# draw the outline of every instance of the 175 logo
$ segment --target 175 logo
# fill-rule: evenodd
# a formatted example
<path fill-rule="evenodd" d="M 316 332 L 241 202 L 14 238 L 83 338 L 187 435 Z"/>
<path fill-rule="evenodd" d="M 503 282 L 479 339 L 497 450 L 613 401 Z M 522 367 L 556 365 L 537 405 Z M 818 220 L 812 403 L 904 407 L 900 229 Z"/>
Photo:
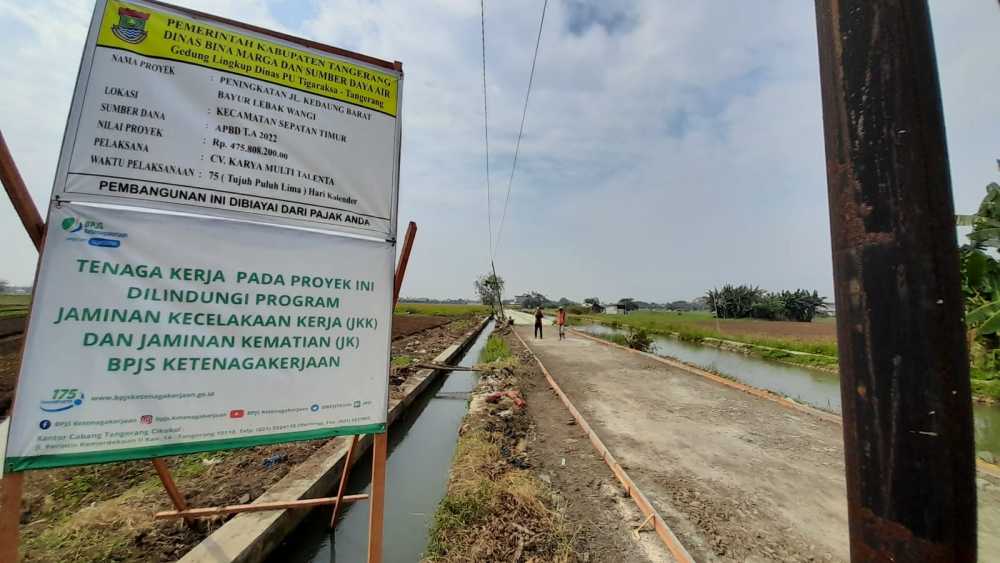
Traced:
<path fill-rule="evenodd" d="M 66 411 L 72 408 L 82 406 L 86 395 L 78 389 L 74 388 L 60 388 L 54 389 L 50 399 L 40 400 L 40 407 L 43 412 L 59 412 Z"/>

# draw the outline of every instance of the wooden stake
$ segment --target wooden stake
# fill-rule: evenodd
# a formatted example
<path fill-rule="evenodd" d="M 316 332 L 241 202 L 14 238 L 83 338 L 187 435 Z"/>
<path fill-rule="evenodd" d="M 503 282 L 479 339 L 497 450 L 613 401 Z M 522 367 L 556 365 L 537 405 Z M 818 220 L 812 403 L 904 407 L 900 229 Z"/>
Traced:
<path fill-rule="evenodd" d="M 411 221 L 408 226 L 398 264 L 396 269 L 394 282 L 393 307 L 398 303 L 401 287 L 405 274 L 417 229 L 416 223 Z"/>
<path fill-rule="evenodd" d="M 385 480 L 388 440 L 387 431 L 374 435 L 372 476 L 369 508 L 370 512 L 369 519 L 369 526 L 368 563 L 381 563 L 383 551 L 384 504 L 385 496 Z"/>
<path fill-rule="evenodd" d="M 398 302 L 401 288 L 414 242 L 417 229 L 416 223 L 411 221 L 408 225 L 403 246 L 394 276 L 393 303 L 393 310 Z M 354 449 L 360 436 L 354 436 L 348 451 L 338 488 L 338 500 L 343 497 L 351 466 L 351 460 Z M 338 502 L 334 507 L 330 527 L 334 528 L 343 503 Z"/>
<path fill-rule="evenodd" d="M 188 509 L 184 496 L 180 492 L 176 485 L 168 468 L 162 458 L 153 458 L 152 463 L 165 489 L 177 512 L 182 512 Z M 184 521 L 189 521 L 186 517 Z"/>
<path fill-rule="evenodd" d="M 9 473 L 0 482 L 0 561 L 7 561 L 11 562 L 18 561 L 19 531 L 21 509 L 21 501 L 23 489 L 23 473 Z"/>
<path fill-rule="evenodd" d="M 388 446 L 388 428 L 385 432 L 374 435 L 373 455 L 369 524 L 368 563 L 378 563 L 382 562 L 384 517 L 385 478 Z M 408 226 L 394 280 L 393 308 L 397 304 L 417 229 L 416 223 L 411 221 Z"/>
<path fill-rule="evenodd" d="M 41 251 L 45 225 L 24 183 L 3 136 L 0 131 L 0 180 L 3 184 L 7 194 L 21 221 L 30 238 L 38 251 Z"/>
<path fill-rule="evenodd" d="M 235 513 L 304 508 L 313 508 L 319 506 L 335 504 L 339 502 L 348 503 L 367 499 L 370 495 L 364 494 L 357 495 L 346 495 L 340 499 L 336 497 L 327 497 L 289 501 L 280 501 L 212 507 L 188 509 L 181 511 L 167 511 L 159 512 L 154 515 L 154 519 L 199 518 L 203 518 Z"/>
<path fill-rule="evenodd" d="M 30 195 L 18 170 L 4 138 L 0 131 L 0 179 L 11 202 L 36 250 L 41 251 L 45 235 L 45 225 Z M 0 481 L 0 561 L 18 561 L 19 532 L 24 473 L 7 473 Z M 17 364 L 19 367 L 24 347 L 23 341 Z M 13 413 L 13 399 L 9 410 Z"/>
<path fill-rule="evenodd" d="M 340 501 L 344 498 L 344 494 L 351 466 L 352 457 L 356 446 L 359 440 L 359 435 L 354 435 L 348 448 L 343 467 L 340 481 L 337 493 L 337 502 L 334 506 L 329 528 L 334 528 L 343 503 Z"/>
<path fill-rule="evenodd" d="M 40 254 L 43 246 L 45 234 L 45 224 L 27 189 L 1 132 L 0 133 L 0 180 L 30 239 Z M 18 473 L 6 475 L 0 482 L 0 561 L 16 561 L 19 541 L 20 504 L 23 491 L 23 475 Z M 177 488 L 170 474 L 169 469 L 161 459 L 154 459 L 152 462 L 175 508 L 180 511 L 187 508 L 183 497 Z"/>

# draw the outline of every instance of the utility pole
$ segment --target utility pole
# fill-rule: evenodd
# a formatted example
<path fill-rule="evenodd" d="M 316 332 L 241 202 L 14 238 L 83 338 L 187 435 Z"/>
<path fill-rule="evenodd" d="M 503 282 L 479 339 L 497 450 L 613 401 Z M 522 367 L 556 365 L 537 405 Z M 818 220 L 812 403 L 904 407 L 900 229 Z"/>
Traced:
<path fill-rule="evenodd" d="M 500 318 L 501 320 L 505 318 L 500 287 L 499 279 L 497 276 L 494 262 L 495 261 L 491 260 L 491 266 L 494 278 L 493 277 L 494 285 L 496 291 L 497 301 L 500 312 Z"/>
<path fill-rule="evenodd" d="M 927 0 L 816 0 L 817 18 L 838 334 L 849 523 L 852 561 L 931 561 L 972 562 L 976 560 L 976 490 L 970 386 L 951 187 L 943 114 Z"/>

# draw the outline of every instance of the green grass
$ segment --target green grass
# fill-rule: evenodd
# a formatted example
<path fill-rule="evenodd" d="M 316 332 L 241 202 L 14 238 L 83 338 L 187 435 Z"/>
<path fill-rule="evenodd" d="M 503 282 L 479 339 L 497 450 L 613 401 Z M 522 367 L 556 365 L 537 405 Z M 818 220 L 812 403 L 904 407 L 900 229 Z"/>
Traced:
<path fill-rule="evenodd" d="M 608 341 L 619 345 L 624 347 L 628 347 L 627 335 L 623 334 L 614 333 L 610 334 L 600 334 L 594 335 Z"/>
<path fill-rule="evenodd" d="M 690 321 L 712 318 L 709 312 L 694 312 L 681 314 L 656 312 L 635 312 L 628 315 L 593 315 L 571 316 L 570 320 L 571 324 L 579 324 L 596 323 L 614 327 L 629 327 L 635 329 L 643 329 L 650 333 L 673 336 L 685 341 L 700 342 L 708 338 L 734 341 L 757 346 L 802 352 L 832 357 L 835 361 L 837 354 L 836 344 L 831 342 L 816 342 L 741 335 L 724 334 L 700 325 L 694 324 Z M 723 319 L 723 323 L 735 323 L 741 320 Z M 794 355 L 789 354 L 789 362 Z"/>
<path fill-rule="evenodd" d="M 391 367 L 404 367 L 409 365 L 417 361 L 415 358 L 407 356 L 397 356 L 392 358 L 391 363 Z"/>
<path fill-rule="evenodd" d="M 400 315 L 411 314 L 454 317 L 463 317 L 477 315 L 484 315 L 489 313 L 489 307 L 482 305 L 433 304 L 417 303 L 399 303 L 395 309 L 395 314 Z"/>
<path fill-rule="evenodd" d="M 0 294 L 0 318 L 15 317 L 21 317 L 27 315 L 31 299 L 31 295 L 26 295 Z"/>
<path fill-rule="evenodd" d="M 452 462 L 446 493 L 439 503 L 432 519 L 427 547 L 421 561 L 427 563 L 464 563 L 470 561 L 500 561 L 511 560 L 512 545 L 521 534 L 511 526 L 511 522 L 532 539 L 524 545 L 523 560 L 562 563 L 578 560 L 572 557 L 574 539 L 573 528 L 568 524 L 553 491 L 527 470 L 514 468 L 506 458 L 513 448 L 513 438 L 507 436 L 487 412 L 468 413 L 463 422 L 463 432 L 459 436 Z"/>
<path fill-rule="evenodd" d="M 750 347 L 747 351 L 758 357 L 791 364 L 821 369 L 836 369 L 838 365 L 837 350 L 835 343 L 813 342 L 738 335 L 723 334 L 700 325 L 695 324 L 691 321 L 713 318 L 709 312 L 695 312 L 678 314 L 665 312 L 635 312 L 628 315 L 594 315 L 570 316 L 569 320 L 570 324 L 585 324 L 596 323 L 616 328 L 642 329 L 651 334 L 658 334 L 677 338 L 683 341 L 695 343 L 704 343 L 707 339 L 726 340 L 745 344 Z M 622 335 L 621 339 L 607 338 L 613 342 L 627 346 Z M 725 323 L 737 323 L 742 321 L 732 319 L 721 321 Z M 813 355 L 799 355 L 791 352 L 802 352 Z"/>
<path fill-rule="evenodd" d="M 972 393 L 981 397 L 985 397 L 996 401 L 1000 401 L 1000 380 L 995 379 L 991 380 L 972 379 L 971 381 Z"/>
<path fill-rule="evenodd" d="M 491 335 L 486 344 L 480 353 L 479 360 L 482 363 L 491 363 L 495 361 L 511 357 L 511 352 L 506 342 L 500 337 L 496 335 Z"/>
<path fill-rule="evenodd" d="M 785 350 L 775 349 L 757 349 L 755 353 L 760 357 L 770 360 L 785 362 L 808 367 L 823 368 L 831 367 L 837 368 L 839 363 L 837 357 L 823 356 L 805 356 L 793 354 Z"/>

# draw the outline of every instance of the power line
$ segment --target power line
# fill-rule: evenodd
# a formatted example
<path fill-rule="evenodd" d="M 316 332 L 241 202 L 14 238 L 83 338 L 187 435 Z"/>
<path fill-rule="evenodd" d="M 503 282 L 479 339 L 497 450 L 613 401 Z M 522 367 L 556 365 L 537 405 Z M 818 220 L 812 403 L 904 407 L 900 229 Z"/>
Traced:
<path fill-rule="evenodd" d="M 519 153 L 519 148 L 523 133 L 526 118 L 526 114 L 531 91 L 544 23 L 548 0 L 545 0 L 540 20 L 535 49 L 532 61 L 528 84 L 522 113 L 522 117 L 518 135 L 516 139 L 515 150 L 503 210 L 495 241 L 494 243 L 491 238 L 492 257 L 495 258 L 496 254 L 496 250 L 499 245 L 502 234 L 505 218 L 509 203 L 513 179 L 515 174 Z M 485 61 L 484 63 L 484 81 L 485 79 Z M 485 56 L 485 45 L 484 47 L 484 58 Z"/>
<path fill-rule="evenodd" d="M 481 27 L 482 49 L 482 67 L 483 89 L 484 123 L 485 161 L 486 176 L 487 198 L 488 220 L 490 255 L 492 258 L 493 254 L 494 239 L 493 236 L 492 221 L 490 175 L 490 158 L 488 136 L 487 86 L 486 75 L 486 54 L 485 31 L 485 0 L 481 0 Z"/>
<path fill-rule="evenodd" d="M 485 0 L 481 0 L 481 24 L 482 58 L 483 94 L 484 116 L 484 133 L 487 198 L 490 264 L 493 274 L 493 280 L 496 287 L 497 303 L 500 309 L 500 318 L 504 317 L 501 292 L 499 288 L 495 265 L 493 259 L 493 243 L 491 190 L 490 185 L 489 151 L 488 134 L 488 114 L 486 70 L 485 16 Z"/>

